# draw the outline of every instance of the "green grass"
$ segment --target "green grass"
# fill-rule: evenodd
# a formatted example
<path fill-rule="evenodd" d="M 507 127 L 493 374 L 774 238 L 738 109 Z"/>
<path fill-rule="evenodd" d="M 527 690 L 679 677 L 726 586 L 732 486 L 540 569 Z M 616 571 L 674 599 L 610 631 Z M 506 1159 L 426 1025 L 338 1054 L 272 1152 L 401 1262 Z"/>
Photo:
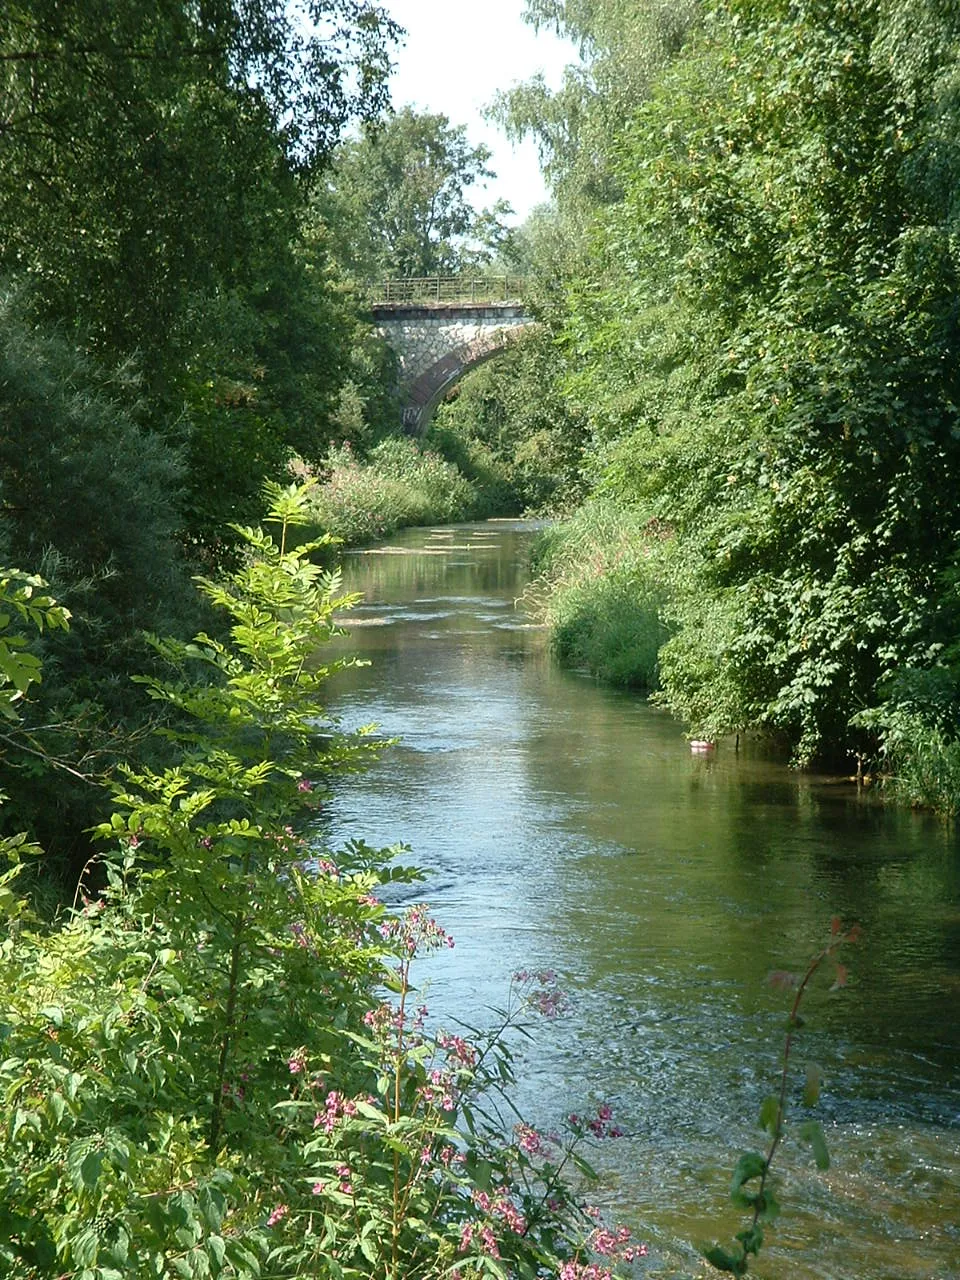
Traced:
<path fill-rule="evenodd" d="M 528 605 L 549 625 L 552 649 L 564 665 L 586 669 L 605 682 L 618 686 L 653 689 L 658 685 L 658 651 L 670 634 L 661 617 L 665 592 L 658 575 L 660 543 L 634 515 L 607 503 L 590 502 L 569 520 L 546 529 L 533 549 L 533 566 L 540 573 L 525 596 Z"/>
<path fill-rule="evenodd" d="M 907 713 L 894 714 L 885 736 L 884 749 L 884 788 L 895 800 L 912 807 L 930 810 L 949 821 L 955 820 L 960 812 L 960 741 L 947 737 L 941 729 L 925 722 L 919 715 Z"/>
<path fill-rule="evenodd" d="M 358 545 L 380 539 L 403 527 L 460 521 L 475 517 L 481 504 L 477 490 L 454 466 L 430 450 L 422 450 L 414 440 L 397 437 L 386 439 L 372 449 L 365 461 L 361 461 L 346 444 L 332 451 L 327 459 L 326 478 L 315 490 L 310 500 L 310 511 L 319 529 L 341 539 L 345 545 Z"/>

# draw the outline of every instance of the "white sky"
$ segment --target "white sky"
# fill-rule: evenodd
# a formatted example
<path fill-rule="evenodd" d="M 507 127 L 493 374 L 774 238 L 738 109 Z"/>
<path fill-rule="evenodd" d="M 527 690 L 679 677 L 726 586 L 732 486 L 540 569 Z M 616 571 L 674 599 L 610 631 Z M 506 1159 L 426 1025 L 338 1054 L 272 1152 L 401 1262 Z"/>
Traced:
<path fill-rule="evenodd" d="M 577 60 L 576 48 L 547 32 L 537 33 L 521 19 L 525 0 L 386 0 L 385 7 L 407 32 L 404 45 L 395 51 L 391 89 L 394 106 L 399 108 L 409 103 L 431 112 L 446 114 L 453 125 L 465 125 L 472 145 L 485 144 L 493 154 L 489 163 L 498 178 L 471 190 L 472 203 L 481 207 L 500 197 L 509 201 L 521 222 L 533 206 L 546 199 L 535 146 L 530 140 L 514 148 L 497 128 L 482 119 L 481 113 L 500 89 L 506 89 L 542 70 L 550 87 L 560 87 L 564 65 Z"/>

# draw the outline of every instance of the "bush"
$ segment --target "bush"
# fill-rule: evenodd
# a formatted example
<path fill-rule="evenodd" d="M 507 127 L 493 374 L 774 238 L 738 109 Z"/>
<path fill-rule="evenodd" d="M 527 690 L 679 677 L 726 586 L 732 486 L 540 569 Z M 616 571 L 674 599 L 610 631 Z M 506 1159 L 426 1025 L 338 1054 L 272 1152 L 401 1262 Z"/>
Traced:
<path fill-rule="evenodd" d="M 474 487 L 478 495 L 477 517 L 516 515 L 524 506 L 511 468 L 489 445 L 477 439 L 461 434 L 450 424 L 433 421 L 425 436 L 428 445 L 459 470 Z"/>
<path fill-rule="evenodd" d="M 566 365 L 548 325 L 538 325 L 518 338 L 494 359 L 470 371 L 439 406 L 427 437 L 484 489 L 490 485 L 490 502 L 507 499 L 509 510 L 546 511 L 567 510 L 583 495 L 582 450 L 585 440 L 585 425 L 582 416 L 560 389 Z"/>
<path fill-rule="evenodd" d="M 627 511 L 602 502 L 590 502 L 569 521 L 550 527 L 539 537 L 533 551 L 533 564 L 541 573 L 525 597 L 549 626 L 553 650 L 565 665 L 584 668 L 610 684 L 655 689 L 658 678 L 658 653 L 670 633 L 662 619 L 666 593 L 662 578 L 663 553 L 656 536 Z"/>
<path fill-rule="evenodd" d="M 216 1276 L 377 1280 L 527 1276 L 612 1277 L 611 1267 L 643 1252 L 586 1219 L 563 1179 L 569 1167 L 591 1176 L 579 1150 L 592 1139 L 618 1136 L 605 1106 L 592 1119 L 568 1118 L 564 1138 L 549 1138 L 522 1124 L 504 1134 L 494 1094 L 512 1079 L 502 1032 L 532 1011 L 554 1015 L 561 1001 L 554 974 L 518 974 L 496 1031 L 475 1037 L 428 1033 L 409 978 L 413 956 L 450 941 L 420 905 L 393 917 L 375 895 L 380 882 L 416 878 L 357 842 L 333 857 L 301 834 L 333 776 L 360 763 L 366 748 L 359 734 L 341 735 L 321 704 L 325 679 L 351 659 L 317 664 L 336 612 L 354 602 L 310 558 L 317 543 L 288 546 L 290 527 L 307 519 L 303 490 L 272 490 L 271 518 L 281 526 L 276 540 L 261 529 L 239 530 L 249 556 L 224 584 L 202 583 L 207 600 L 230 616 L 230 639 L 156 642 L 173 676 L 145 681 L 152 696 L 184 717 L 176 765 L 162 772 L 125 770 L 113 786 L 115 814 L 100 827 L 110 884 L 49 928 L 39 925 L 1 879 L 0 908 L 11 926 L 0 954 L 1 1085 L 7 1109 L 0 1127 L 0 1267 L 14 1280 L 80 1275 L 109 1280 L 207 1280 Z M 599 1267 L 587 1261 L 590 1242 L 607 1256 Z M 51 600 L 32 601 L 53 622 Z"/>
<path fill-rule="evenodd" d="M 423 450 L 411 439 L 393 437 L 379 442 L 363 462 L 346 443 L 328 454 L 326 465 L 329 477 L 312 491 L 308 502 L 312 520 L 320 530 L 351 546 L 382 538 L 403 527 L 470 519 L 477 513 L 477 491 L 457 468 L 430 450 Z M 300 462 L 296 467 L 299 474 L 310 474 Z"/>
<path fill-rule="evenodd" d="M 3 498 L 0 539 L 7 560 L 44 576 L 74 619 L 70 632 L 46 632 L 37 645 L 44 662 L 44 682 L 32 694 L 23 720 L 31 741 L 21 737 L 3 781 L 10 796 L 8 816 L 40 841 L 59 875 L 70 861 L 78 868 L 91 852 L 83 831 L 102 815 L 102 793 L 78 775 L 99 774 L 148 736 L 143 725 L 150 707 L 129 678 L 151 660 L 142 632 L 184 630 L 195 626 L 199 615 L 176 539 L 183 469 L 175 452 L 134 420 L 137 387 L 122 369 L 108 376 L 55 331 L 29 323 L 16 295 L 0 293 L 0 492 Z"/>

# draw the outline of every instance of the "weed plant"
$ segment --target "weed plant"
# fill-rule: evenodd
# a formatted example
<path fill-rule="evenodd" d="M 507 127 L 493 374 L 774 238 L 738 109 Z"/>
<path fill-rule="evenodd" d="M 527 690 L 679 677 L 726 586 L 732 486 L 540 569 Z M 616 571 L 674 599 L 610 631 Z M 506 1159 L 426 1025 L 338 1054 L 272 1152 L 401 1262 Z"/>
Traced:
<path fill-rule="evenodd" d="M 453 943 L 420 905 L 393 916 L 377 895 L 381 883 L 417 877 L 359 842 L 331 853 L 307 830 L 333 779 L 371 754 L 363 733 L 343 734 L 322 706 L 326 678 L 352 659 L 322 660 L 335 614 L 353 602 L 315 562 L 316 540 L 290 546 L 290 529 L 309 522 L 304 488 L 272 489 L 270 517 L 278 532 L 236 527 L 249 554 L 224 583 L 200 582 L 208 601 L 231 619 L 227 636 L 154 642 L 170 673 L 143 681 L 151 697 L 180 713 L 174 767 L 121 771 L 113 786 L 114 815 L 99 827 L 105 888 L 82 876 L 72 908 L 49 925 L 37 920 L 15 886 L 22 860 L 40 854 L 20 837 L 0 846 L 12 867 L 0 876 L 0 909 L 7 926 L 0 950 L 0 1091 L 0 1272 L 14 1280 L 192 1280 L 315 1277 L 319 1280 L 424 1280 L 562 1276 L 564 1280 L 611 1280 L 617 1264 L 643 1255 L 624 1229 L 601 1228 L 581 1209 L 564 1175 L 592 1176 L 583 1152 L 592 1141 L 619 1136 L 604 1105 L 591 1118 L 569 1117 L 561 1133 L 547 1136 L 523 1124 L 505 1132 L 497 1105 L 513 1074 L 505 1035 L 534 1012 L 553 1017 L 563 1002 L 552 973 L 517 974 L 507 1006 L 490 1032 L 429 1033 L 409 973 L 416 954 Z M 41 672 L 24 636 L 70 621 L 36 579 L 8 570 L 0 581 L 0 711 L 8 721 Z"/>
<path fill-rule="evenodd" d="M 885 791 L 897 801 L 914 808 L 928 809 L 950 822 L 960 813 L 960 742 L 938 725 L 932 724 L 916 713 L 896 708 L 887 708 L 883 730 L 883 748 L 880 767 Z"/>
<path fill-rule="evenodd" d="M 533 566 L 540 572 L 525 597 L 530 607 L 549 625 L 552 649 L 564 665 L 585 669 L 606 682 L 620 686 L 653 689 L 657 686 L 659 650 L 670 634 L 662 618 L 666 594 L 662 579 L 664 550 L 655 530 L 645 527 L 629 512 L 606 502 L 590 502 L 568 521 L 549 527 L 538 539 L 533 552 Z"/>
<path fill-rule="evenodd" d="M 364 460 L 346 443 L 330 451 L 325 465 L 326 479 L 312 490 L 308 505 L 312 524 L 348 546 L 368 543 L 404 527 L 471 519 L 480 506 L 476 488 L 452 464 L 408 438 L 389 437 L 372 448 Z M 301 462 L 295 468 L 298 475 L 310 474 Z"/>

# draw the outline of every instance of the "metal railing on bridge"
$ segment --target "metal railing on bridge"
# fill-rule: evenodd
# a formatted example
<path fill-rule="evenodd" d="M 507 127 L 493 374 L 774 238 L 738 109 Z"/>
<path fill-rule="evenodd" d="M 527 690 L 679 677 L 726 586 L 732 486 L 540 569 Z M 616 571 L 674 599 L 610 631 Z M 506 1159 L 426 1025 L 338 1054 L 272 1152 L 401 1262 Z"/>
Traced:
<path fill-rule="evenodd" d="M 523 276 L 460 276 L 413 277 L 389 279 L 370 283 L 366 290 L 367 301 L 372 305 L 468 304 L 497 303 L 522 300 L 527 282 Z"/>

